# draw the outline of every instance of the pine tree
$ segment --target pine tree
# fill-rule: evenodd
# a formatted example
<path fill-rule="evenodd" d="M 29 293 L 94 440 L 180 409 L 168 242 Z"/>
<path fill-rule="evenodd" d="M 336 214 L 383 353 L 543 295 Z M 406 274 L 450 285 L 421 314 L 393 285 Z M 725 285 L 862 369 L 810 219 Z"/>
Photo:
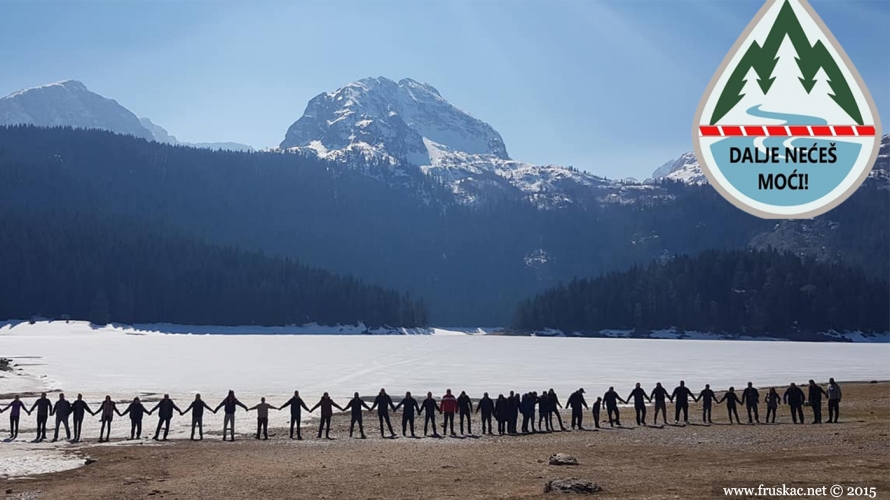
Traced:
<path fill-rule="evenodd" d="M 890 319 L 886 314 L 886 303 L 890 302 L 890 289 L 886 281 L 869 278 L 861 272 L 841 266 L 824 264 L 792 254 L 773 251 L 717 251 L 711 250 L 692 257 L 680 256 L 665 262 L 604 275 L 592 280 L 574 280 L 567 285 L 555 288 L 521 304 L 516 314 L 518 328 L 534 330 L 557 328 L 567 332 L 595 332 L 606 328 L 643 330 L 674 327 L 686 330 L 704 330 L 759 335 L 822 332 L 832 328 L 840 330 L 887 331 L 890 327 Z M 593 310 L 602 312 L 594 316 L 588 313 Z M 648 297 L 647 302 L 640 302 L 640 297 Z M 743 282 L 746 289 L 736 288 Z"/>
<path fill-rule="evenodd" d="M 807 109 L 808 94 L 802 82 L 803 76 L 798 64 L 798 55 L 790 38 L 786 35 L 780 44 L 777 54 L 777 63 L 772 74 L 775 80 L 764 98 L 763 110 L 778 112 L 789 109 Z"/>
<path fill-rule="evenodd" d="M 843 110 L 835 101 L 830 79 L 823 68 L 819 68 L 814 77 L 814 84 L 809 94 L 811 98 L 811 108 L 820 110 L 819 115 L 832 125 L 840 125 L 847 124 L 854 125 L 855 121 L 848 115 Z"/>
<path fill-rule="evenodd" d="M 747 113 L 748 109 L 763 104 L 765 99 L 764 93 L 758 81 L 759 77 L 754 69 L 750 68 L 744 79 L 744 85 L 740 93 L 741 97 L 739 102 L 723 119 L 723 123 L 735 125 L 756 124 L 763 124 L 763 118 L 752 116 Z"/>

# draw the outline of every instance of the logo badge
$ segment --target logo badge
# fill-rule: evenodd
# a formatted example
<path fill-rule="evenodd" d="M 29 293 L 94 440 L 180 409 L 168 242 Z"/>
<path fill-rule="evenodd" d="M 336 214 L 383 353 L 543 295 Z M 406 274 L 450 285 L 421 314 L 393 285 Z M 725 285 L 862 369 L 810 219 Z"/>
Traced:
<path fill-rule="evenodd" d="M 874 103 L 859 73 L 829 30 L 806 0 L 768 0 L 736 42 L 711 81 L 696 113 L 693 128 L 693 141 L 697 158 L 711 185 L 738 208 L 762 218 L 810 218 L 824 213 L 838 205 L 853 193 L 868 176 L 877 157 L 881 138 L 880 120 Z"/>

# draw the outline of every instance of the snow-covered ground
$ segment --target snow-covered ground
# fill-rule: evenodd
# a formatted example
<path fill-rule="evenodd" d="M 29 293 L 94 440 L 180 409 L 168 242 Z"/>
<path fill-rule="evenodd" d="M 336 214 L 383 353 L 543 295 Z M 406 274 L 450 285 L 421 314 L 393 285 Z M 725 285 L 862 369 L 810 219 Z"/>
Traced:
<path fill-rule="evenodd" d="M 675 381 L 685 377 L 689 383 L 709 383 L 720 388 L 749 379 L 764 385 L 813 378 L 825 380 L 830 376 L 847 380 L 890 379 L 890 345 L 860 345 L 853 343 L 763 342 L 718 342 L 706 340 L 680 340 L 518 337 L 462 334 L 457 330 L 442 330 L 451 335 L 396 336 L 340 335 L 206 335 L 166 334 L 155 331 L 95 328 L 84 322 L 44 322 L 0 327 L 0 357 L 12 358 L 18 369 L 14 376 L 0 371 L 0 393 L 31 390 L 62 390 L 120 397 L 140 394 L 206 392 L 208 400 L 220 399 L 229 388 L 245 393 L 244 403 L 255 403 L 249 396 L 269 395 L 280 398 L 300 388 L 308 401 L 327 391 L 343 399 L 357 389 L 369 395 L 386 386 L 394 394 L 404 390 L 440 392 L 449 387 L 465 389 L 475 396 L 483 391 L 540 390 L 542 384 L 565 392 L 581 386 L 630 386 L 635 382 Z M 167 326 L 165 331 L 207 331 L 207 327 Z"/>
<path fill-rule="evenodd" d="M 69 452 L 51 443 L 28 443 L 21 441 L 15 442 L 5 442 L 0 445 L 0 477 L 14 477 L 64 471 L 76 468 L 84 464 L 85 460 L 78 452 Z"/>
<path fill-rule="evenodd" d="M 682 378 L 695 390 L 707 383 L 718 389 L 743 385 L 749 380 L 760 386 L 805 380 L 890 380 L 890 344 L 775 342 L 721 342 L 706 340 L 678 340 L 517 337 L 461 334 L 460 330 L 443 330 L 452 335 L 381 336 L 357 335 L 265 335 L 255 334 L 201 335 L 158 333 L 164 331 L 212 333 L 210 329 L 168 325 L 142 329 L 94 328 L 83 322 L 39 322 L 0 326 L 0 357 L 13 359 L 14 372 L 0 372 L 0 394 L 63 390 L 70 399 L 80 392 L 94 409 L 106 393 L 121 404 L 137 395 L 153 402 L 166 391 L 183 410 L 199 391 L 212 407 L 220 402 L 228 389 L 235 389 L 240 400 L 251 407 L 264 395 L 271 404 L 281 405 L 297 388 L 310 406 L 327 390 L 336 401 L 344 404 L 355 390 L 372 397 L 383 386 L 395 399 L 409 389 L 417 396 L 430 391 L 440 396 L 447 387 L 479 398 L 485 390 L 493 394 L 554 388 L 563 400 L 580 386 L 593 396 L 613 385 L 623 394 L 639 381 L 648 387 L 659 381 L 672 388 Z M 23 416 L 19 441 L 0 444 L 0 474 L 31 473 L 53 466 L 68 467 L 75 460 L 57 451 L 59 447 L 26 443 L 34 437 L 34 417 Z M 252 432 L 256 416 L 239 412 L 236 427 L 242 433 Z M 171 430 L 173 437 L 187 437 L 189 418 L 176 416 Z M 222 413 L 205 418 L 205 429 L 218 438 Z M 129 422 L 117 417 L 112 434 L 112 440 L 127 436 Z M 88 418 L 83 437 L 93 442 L 98 436 L 97 418 Z M 288 411 L 271 413 L 270 427 L 286 427 Z M 152 435 L 157 417 L 147 416 L 142 438 Z M 53 464 L 21 465 L 20 457 L 35 457 L 37 463 L 55 457 Z M 9 428 L 5 414 L 0 420 L 0 433 Z M 34 397 L 23 398 L 30 406 Z"/>
<path fill-rule="evenodd" d="M 61 328 L 62 324 L 67 331 L 112 331 L 130 334 L 157 333 L 173 334 L 214 335 L 271 335 L 275 334 L 296 335 L 472 335 L 494 333 L 502 329 L 494 328 L 431 327 L 415 328 L 391 327 L 386 326 L 370 328 L 362 323 L 332 326 L 320 325 L 313 323 L 302 325 L 274 326 L 234 326 L 188 325 L 160 323 L 127 325 L 117 324 L 102 326 L 93 325 L 83 321 L 59 322 L 39 321 L 32 325 L 27 325 L 24 320 L 0 322 L 0 332 L 17 327 L 27 326 L 34 328 Z"/>

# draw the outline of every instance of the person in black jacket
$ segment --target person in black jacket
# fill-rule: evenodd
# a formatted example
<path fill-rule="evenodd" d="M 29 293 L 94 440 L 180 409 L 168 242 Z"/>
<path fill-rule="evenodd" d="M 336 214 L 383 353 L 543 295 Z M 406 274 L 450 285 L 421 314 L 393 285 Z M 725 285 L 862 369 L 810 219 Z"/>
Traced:
<path fill-rule="evenodd" d="M 150 414 L 152 413 L 146 410 L 138 397 L 135 397 L 133 401 L 125 410 L 121 415 L 122 416 L 130 414 L 131 426 L 131 435 L 130 440 L 137 439 L 141 439 L 142 421 L 145 413 Z"/>
<path fill-rule="evenodd" d="M 436 427 L 436 420 L 435 416 L 436 412 L 441 413 L 441 409 L 433 397 L 431 392 L 428 392 L 427 397 L 423 402 L 418 413 L 422 412 L 426 412 L 424 423 L 424 436 L 427 436 L 428 429 L 428 425 L 432 423 L 433 435 L 435 437 L 439 437 Z"/>
<path fill-rule="evenodd" d="M 282 410 L 286 407 L 290 406 L 291 417 L 290 420 L 290 439 L 294 439 L 294 430 L 296 424 L 297 440 L 302 440 L 300 428 L 301 424 L 301 412 L 303 408 L 308 412 L 310 411 L 308 407 L 301 398 L 298 390 L 295 390 L 293 397 L 277 409 Z"/>
<path fill-rule="evenodd" d="M 539 431 L 544 432 L 545 430 L 548 432 L 552 432 L 552 422 L 550 418 L 550 413 L 551 405 L 548 391 L 542 391 L 542 393 L 538 400 L 539 415 L 538 420 L 538 427 Z"/>
<path fill-rule="evenodd" d="M 695 401 L 695 397 L 689 389 L 685 385 L 685 381 L 681 380 L 679 386 L 675 388 L 671 396 L 671 400 L 675 402 L 675 424 L 679 423 L 679 417 L 682 410 L 683 416 L 683 420 L 685 424 L 688 424 L 688 414 L 689 398 L 692 397 Z"/>
<path fill-rule="evenodd" d="M 804 404 L 806 397 L 803 391 L 792 381 L 789 388 L 784 392 L 783 397 L 784 403 L 789 405 L 792 417 L 793 423 L 798 424 L 804 424 L 804 416 L 802 408 Z"/>
<path fill-rule="evenodd" d="M 492 421 L 492 417 L 495 408 L 494 403 L 486 391 L 477 404 L 476 413 L 482 412 L 482 434 L 486 434 L 486 425 L 487 423 L 488 434 L 493 436 Z"/>
<path fill-rule="evenodd" d="M 332 400 L 327 392 L 325 392 L 319 401 L 310 409 L 310 413 L 317 408 L 321 407 L 321 416 L 317 438 L 321 439 L 322 431 L 325 430 L 325 439 L 330 439 L 329 435 L 333 408 L 338 408 L 341 412 L 345 410 Z"/>
<path fill-rule="evenodd" d="M 473 409 L 472 401 L 465 391 L 461 391 L 461 392 L 457 399 L 461 435 L 464 435 L 464 420 L 466 417 L 467 425 L 467 434 L 472 435 L 471 422 L 471 417 Z"/>
<path fill-rule="evenodd" d="M 235 424 L 235 413 L 238 406 L 239 406 L 248 412 L 248 408 L 237 399 L 233 390 L 229 390 L 227 397 L 215 408 L 214 413 L 223 407 L 224 411 L 223 441 L 226 441 L 226 431 L 230 426 L 231 432 L 231 441 L 235 440 L 234 436 Z"/>
<path fill-rule="evenodd" d="M 612 427 L 616 424 L 621 427 L 619 410 L 617 405 L 620 400 L 624 405 L 628 402 L 622 399 L 614 389 L 614 387 L 609 387 L 609 390 L 603 395 L 603 401 L 607 410 L 610 427 Z M 613 413 L 614 415 L 614 425 L 613 422 Z"/>
<path fill-rule="evenodd" d="M 361 439 L 365 439 L 366 437 L 363 431 L 363 425 L 362 408 L 368 409 L 370 412 L 370 407 L 361 399 L 358 392 L 355 392 L 353 397 L 343 409 L 351 409 L 351 419 L 349 436 L 352 437 L 355 425 L 357 422 L 360 432 Z"/>
<path fill-rule="evenodd" d="M 760 401 L 759 394 L 756 388 L 754 388 L 752 382 L 748 382 L 747 387 L 743 392 L 741 400 L 745 404 L 747 411 L 749 424 L 753 424 L 755 419 L 759 425 L 759 422 L 758 406 Z M 752 417 L 752 411 L 753 413 L 753 420 Z"/>
<path fill-rule="evenodd" d="M 733 415 L 735 413 L 736 423 L 740 424 L 740 421 L 737 410 L 737 405 L 741 404 L 742 402 L 735 393 L 734 387 L 730 387 L 720 400 L 714 403 L 719 404 L 725 401 L 730 422 L 731 425 Z"/>
<path fill-rule="evenodd" d="M 553 428 L 552 417 L 555 415 L 559 424 L 561 432 L 566 430 L 561 419 L 561 416 L 557 408 L 563 408 L 553 388 L 550 388 L 548 392 L 550 407 L 550 415 L 548 416 L 550 428 Z"/>
<path fill-rule="evenodd" d="M 826 392 L 812 379 L 809 382 L 808 395 L 809 403 L 813 413 L 814 419 L 812 424 L 822 424 L 822 397 L 826 396 Z"/>
<path fill-rule="evenodd" d="M 36 442 L 40 442 L 46 439 L 46 429 L 47 423 L 52 407 L 51 401 L 47 397 L 47 395 L 44 391 L 39 398 L 34 403 L 28 412 L 29 414 L 37 408 L 36 424 L 37 422 L 37 436 L 35 440 Z"/>
<path fill-rule="evenodd" d="M 768 423 L 775 423 L 776 415 L 778 406 L 781 402 L 781 398 L 775 389 L 776 388 L 770 388 L 765 400 L 767 406 L 767 410 L 765 422 Z"/>
<path fill-rule="evenodd" d="M 604 405 L 601 397 L 597 397 L 597 399 L 593 402 L 591 406 L 594 423 L 595 428 L 600 428 L 601 416 L 601 410 Z"/>
<path fill-rule="evenodd" d="M 158 423 L 156 433 L 152 439 L 156 441 L 159 440 L 161 428 L 164 427 L 164 431 L 163 440 L 167 441 L 170 423 L 173 416 L 174 409 L 182 415 L 183 413 L 169 397 L 169 394 L 165 394 L 162 400 L 158 402 L 154 408 L 149 412 L 152 413 L 156 410 L 158 410 Z"/>
<path fill-rule="evenodd" d="M 381 438 L 384 437 L 384 429 L 383 424 L 386 423 L 392 438 L 396 437 L 391 424 L 388 412 L 390 408 L 395 412 L 395 407 L 390 396 L 386 394 L 385 389 L 381 388 L 371 407 L 371 412 L 377 407 Z"/>
<path fill-rule="evenodd" d="M 646 426 L 646 421 L 645 423 L 647 409 L 646 408 L 646 402 L 651 401 L 645 390 L 641 389 L 641 384 L 638 382 L 635 387 L 629 395 L 627 399 L 629 401 L 633 398 L 637 426 Z"/>
<path fill-rule="evenodd" d="M 576 429 L 583 430 L 582 421 L 583 423 L 583 409 L 589 409 L 583 395 L 585 391 L 582 387 L 580 389 L 571 394 L 566 404 L 567 407 L 571 408 L 572 413 L 571 422 L 571 428 Z"/>
<path fill-rule="evenodd" d="M 197 426 L 199 434 L 199 440 L 203 440 L 203 415 L 205 409 L 215 413 L 217 412 L 209 407 L 201 398 L 201 394 L 196 394 L 194 401 L 180 414 L 184 415 L 190 411 L 192 412 L 191 435 L 190 440 L 195 440 L 195 430 Z"/>
<path fill-rule="evenodd" d="M 20 417 L 22 410 L 30 416 L 30 412 L 21 400 L 19 395 L 15 395 L 13 401 L 8 404 L 2 409 L 0 409 L 0 413 L 9 410 L 11 411 L 10 416 L 10 440 L 16 439 L 18 434 Z"/>
<path fill-rule="evenodd" d="M 84 400 L 82 394 L 78 394 L 76 399 L 71 406 L 73 418 L 74 436 L 73 442 L 77 442 L 81 441 L 81 430 L 85 414 L 95 415 Z"/>
<path fill-rule="evenodd" d="M 523 417 L 522 422 L 522 433 L 525 434 L 537 432 L 535 428 L 535 407 L 537 403 L 537 398 L 536 393 L 530 392 L 523 395 L 520 401 L 520 409 Z M 529 433 L 529 423 L 531 423 L 531 430 Z"/>
<path fill-rule="evenodd" d="M 702 401 L 702 421 L 705 423 L 712 423 L 711 416 L 712 405 L 716 398 L 714 391 L 710 389 L 710 385 L 706 384 L 704 388 L 699 395 L 698 400 Z"/>
<path fill-rule="evenodd" d="M 64 394 L 60 393 L 59 398 L 53 407 L 49 416 L 56 415 L 56 423 L 54 437 L 51 442 L 57 442 L 59 433 L 60 426 L 64 424 L 66 435 L 66 439 L 70 440 L 71 436 L 68 419 L 72 409 L 70 402 L 65 399 Z"/>
<path fill-rule="evenodd" d="M 673 401 L 672 398 L 664 388 L 660 382 L 657 382 L 655 387 L 650 395 L 650 400 L 654 400 L 654 424 L 657 425 L 657 418 L 660 410 L 662 414 L 663 420 L 663 424 L 667 424 L 666 417 L 666 397 Z"/>
<path fill-rule="evenodd" d="M 410 425 L 411 438 L 416 437 L 414 424 L 415 418 L 415 412 L 418 413 L 422 411 L 415 398 L 414 400 L 410 392 L 406 392 L 405 396 L 395 408 L 395 411 L 402 407 L 402 435 L 405 436 L 409 426 Z"/>
<path fill-rule="evenodd" d="M 512 435 L 517 434 L 519 413 L 521 400 L 519 394 L 512 391 L 510 391 L 508 399 L 509 411 L 507 418 L 508 433 Z"/>
<path fill-rule="evenodd" d="M 503 435 L 508 432 L 508 421 L 510 414 L 510 405 L 507 399 L 503 394 L 499 394 L 494 406 L 494 416 L 498 423 L 498 431 L 499 435 Z"/>
<path fill-rule="evenodd" d="M 106 395 L 104 400 L 100 405 L 95 414 L 99 413 L 101 425 L 99 442 L 106 442 L 110 441 L 111 425 L 115 414 L 121 417 L 121 413 L 117 409 L 115 402 L 111 399 L 110 395 Z"/>

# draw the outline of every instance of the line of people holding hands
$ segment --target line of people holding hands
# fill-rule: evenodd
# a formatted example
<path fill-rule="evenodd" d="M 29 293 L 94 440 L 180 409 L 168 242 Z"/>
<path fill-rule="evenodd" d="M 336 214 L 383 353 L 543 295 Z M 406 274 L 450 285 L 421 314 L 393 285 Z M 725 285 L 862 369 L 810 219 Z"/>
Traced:
<path fill-rule="evenodd" d="M 583 430 L 584 409 L 592 410 L 594 427 L 600 428 L 600 411 L 605 408 L 610 426 L 621 426 L 619 404 L 633 404 L 637 426 L 646 426 L 647 403 L 655 403 L 653 425 L 657 425 L 660 412 L 663 424 L 667 424 L 667 401 L 674 404 L 674 424 L 688 424 L 689 401 L 701 402 L 702 424 L 711 424 L 712 405 L 725 403 L 730 423 L 740 423 L 737 407 L 745 406 L 749 424 L 759 423 L 760 392 L 749 381 L 740 398 L 732 386 L 719 398 L 707 383 L 697 396 L 682 382 L 670 393 L 659 383 L 650 391 L 645 391 L 638 382 L 627 398 L 622 398 L 612 387 L 588 406 L 583 388 L 571 393 L 564 407 L 552 388 L 539 394 L 535 392 L 501 394 L 493 400 L 487 392 L 476 403 L 463 391 L 456 397 L 449 388 L 438 401 L 430 391 L 420 403 L 408 391 L 398 404 L 382 388 L 370 407 L 356 392 L 346 405 L 340 407 L 326 392 L 311 409 L 296 390 L 290 399 L 279 407 L 267 403 L 264 396 L 258 404 L 249 408 L 238 400 L 232 390 L 214 409 L 207 405 L 198 393 L 186 410 L 181 410 L 167 394 L 148 410 L 136 396 L 121 413 L 110 396 L 106 396 L 94 412 L 79 393 L 74 401 L 68 401 L 62 393 L 53 404 L 44 392 L 29 409 L 16 395 L 0 412 L 10 411 L 10 440 L 18 437 L 20 414 L 37 412 L 37 442 L 46 440 L 48 418 L 55 416 L 55 430 L 52 441 L 58 441 L 60 429 L 64 427 L 67 441 L 80 442 L 82 425 L 86 414 L 99 415 L 101 424 L 99 442 L 108 442 L 114 416 L 129 416 L 131 424 L 130 439 L 141 439 L 143 417 L 158 412 L 158 423 L 153 439 L 166 441 L 174 411 L 182 415 L 192 412 L 191 440 L 203 439 L 203 418 L 206 409 L 214 414 L 223 409 L 223 440 L 234 440 L 235 414 L 238 408 L 257 412 L 256 439 L 268 439 L 268 411 L 290 409 L 290 438 L 302 440 L 301 427 L 302 411 L 321 410 L 317 438 L 329 438 L 333 408 L 350 413 L 350 438 L 357 425 L 360 438 L 364 439 L 363 410 L 377 411 L 381 438 L 387 428 L 390 438 L 396 438 L 389 416 L 390 411 L 402 411 L 402 436 L 415 437 L 415 418 L 424 413 L 424 437 L 432 430 L 433 437 L 441 437 L 437 429 L 437 414 L 443 415 L 442 435 L 455 435 L 455 415 L 458 415 L 460 434 L 472 434 L 472 415 L 481 413 L 482 434 L 494 435 L 493 422 L 497 423 L 498 435 L 555 431 L 554 418 L 562 432 L 566 430 L 558 409 L 567 407 L 571 412 L 571 429 Z M 829 423 L 837 423 L 842 392 L 832 377 L 826 390 L 810 379 L 806 393 L 793 382 L 780 397 L 775 388 L 769 389 L 764 399 L 766 410 L 765 422 L 774 424 L 779 404 L 789 405 L 793 423 L 804 423 L 803 406 L 810 406 L 814 424 L 822 423 L 822 398 L 828 399 Z M 69 418 L 73 419 L 73 439 L 69 423 Z"/>

